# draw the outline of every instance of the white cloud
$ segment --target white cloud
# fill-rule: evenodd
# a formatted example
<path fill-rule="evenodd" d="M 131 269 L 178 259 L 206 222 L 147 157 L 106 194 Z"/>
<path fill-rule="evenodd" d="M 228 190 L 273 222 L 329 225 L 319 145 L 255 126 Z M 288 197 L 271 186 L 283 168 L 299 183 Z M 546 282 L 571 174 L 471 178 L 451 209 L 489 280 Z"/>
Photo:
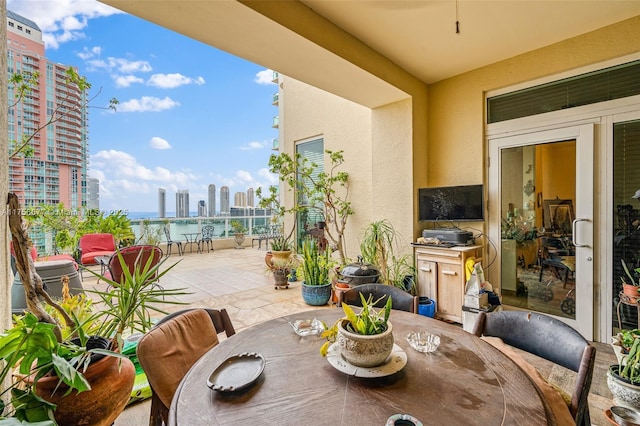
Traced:
<path fill-rule="evenodd" d="M 130 86 L 135 83 L 142 83 L 145 81 L 141 78 L 133 75 L 123 75 L 121 76 L 113 76 L 116 87 L 123 88 L 129 87 Z"/>
<path fill-rule="evenodd" d="M 86 65 L 89 70 L 105 70 L 109 72 L 128 74 L 138 72 L 148 72 L 152 71 L 152 67 L 148 61 L 140 60 L 135 61 L 124 58 L 109 57 L 105 59 L 98 58 L 87 60 Z"/>
<path fill-rule="evenodd" d="M 145 96 L 139 99 L 132 99 L 120 103 L 117 108 L 118 112 L 156 112 L 173 109 L 181 104 L 168 97 L 162 99 L 150 96 Z"/>
<path fill-rule="evenodd" d="M 146 196 L 152 197 L 156 194 L 159 187 L 169 188 L 187 188 L 195 186 L 200 182 L 200 177 L 188 171 L 172 171 L 162 167 L 148 167 L 138 162 L 136 158 L 126 152 L 114 150 L 103 150 L 90 157 L 91 168 L 89 175 L 100 179 L 100 196 L 102 205 L 114 208 L 133 206 Z M 129 198 L 128 204 L 117 202 L 123 198 Z"/>
<path fill-rule="evenodd" d="M 154 149 L 161 150 L 171 149 L 172 148 L 168 141 L 162 138 L 155 136 L 150 139 L 149 146 Z"/>
<path fill-rule="evenodd" d="M 206 82 L 203 77 L 191 78 L 178 73 L 173 73 L 171 74 L 155 74 L 150 77 L 147 83 L 148 85 L 160 88 L 174 88 L 185 85 L 194 84 L 198 85 L 202 85 Z"/>
<path fill-rule="evenodd" d="M 47 49 L 57 49 L 61 44 L 71 40 L 85 38 L 83 31 L 87 26 L 89 19 L 103 17 L 124 12 L 93 0 L 67 0 L 63 2 L 46 0 L 7 0 L 7 9 L 33 20 L 40 28 L 43 33 L 43 39 Z"/>
<path fill-rule="evenodd" d="M 269 69 L 265 69 L 257 73 L 254 82 L 260 84 L 264 85 L 275 84 L 272 80 L 273 78 L 273 70 Z"/>
<path fill-rule="evenodd" d="M 86 47 L 84 47 L 83 51 L 78 53 L 77 52 L 77 56 L 84 60 L 86 60 L 91 59 L 91 58 L 96 56 L 100 56 L 101 52 L 102 52 L 102 48 L 98 46 L 94 46 L 94 47 L 90 49 Z"/>
<path fill-rule="evenodd" d="M 262 149 L 266 146 L 266 142 L 251 141 L 244 145 L 239 148 L 241 150 L 245 151 Z"/>

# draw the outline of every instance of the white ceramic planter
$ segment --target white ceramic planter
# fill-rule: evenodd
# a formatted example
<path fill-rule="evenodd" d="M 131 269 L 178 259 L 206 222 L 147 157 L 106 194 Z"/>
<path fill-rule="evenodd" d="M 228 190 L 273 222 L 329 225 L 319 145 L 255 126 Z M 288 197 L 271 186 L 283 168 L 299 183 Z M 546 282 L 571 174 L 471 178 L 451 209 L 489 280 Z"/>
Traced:
<path fill-rule="evenodd" d="M 609 371 L 607 371 L 607 384 L 613 396 L 614 404 L 617 405 L 621 405 L 636 409 L 640 409 L 640 386 L 629 384 L 617 378 Z"/>
<path fill-rule="evenodd" d="M 360 335 L 347 331 L 343 326 L 343 320 L 338 325 L 338 333 L 337 342 L 341 350 L 343 356 L 351 365 L 362 367 L 374 367 L 383 364 L 392 352 L 394 341 L 392 332 L 393 328 L 390 322 L 387 323 L 388 327 L 385 332 L 375 335 Z"/>

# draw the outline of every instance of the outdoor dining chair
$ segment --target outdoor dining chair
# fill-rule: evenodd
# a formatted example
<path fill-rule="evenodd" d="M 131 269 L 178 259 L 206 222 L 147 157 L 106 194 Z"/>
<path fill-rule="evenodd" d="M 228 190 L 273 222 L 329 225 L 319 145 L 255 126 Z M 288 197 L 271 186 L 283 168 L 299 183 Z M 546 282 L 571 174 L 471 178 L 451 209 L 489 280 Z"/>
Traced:
<path fill-rule="evenodd" d="M 129 272 L 133 275 L 137 267 L 141 270 L 146 267 L 148 260 L 152 258 L 148 268 L 150 270 L 159 263 L 163 255 L 162 251 L 159 247 L 152 245 L 137 245 L 123 248 L 119 250 L 122 259 Z M 124 269 L 117 252 L 110 257 L 107 267 L 107 277 L 117 283 L 121 283 L 124 278 Z"/>
<path fill-rule="evenodd" d="M 364 284 L 356 286 L 349 290 L 339 293 L 339 298 L 338 305 L 344 303 L 355 306 L 361 306 L 360 293 L 366 299 L 371 295 L 373 296 L 374 306 L 378 308 L 384 307 L 388 297 L 392 297 L 392 308 L 413 313 L 418 313 L 418 297 L 411 294 L 397 287 L 391 285 L 375 284 Z"/>
<path fill-rule="evenodd" d="M 176 244 L 178 251 L 178 253 L 181 257 L 183 253 L 182 241 L 173 241 L 171 237 L 170 230 L 170 225 L 168 224 L 164 227 L 165 239 L 166 237 L 167 250 L 166 254 L 168 257 L 171 253 L 173 244 Z"/>
<path fill-rule="evenodd" d="M 208 252 L 215 251 L 213 247 L 214 225 L 203 225 L 201 229 L 202 236 L 198 244 L 200 247 L 201 243 L 203 247 L 206 242 Z"/>
<path fill-rule="evenodd" d="M 513 347 L 545 359 L 577 373 L 576 383 L 567 405 L 576 425 L 581 426 L 591 424 L 587 397 L 591 386 L 594 366 L 596 349 L 576 330 L 559 320 L 543 314 L 526 311 L 502 311 L 489 313 L 479 312 L 473 331 L 474 335 L 500 338 L 502 342 L 493 344 L 519 364 L 549 401 L 559 400 L 557 406 L 566 403 L 557 397 L 557 389 L 545 382 L 536 370 L 508 346 Z M 567 407 L 558 407 L 563 410 Z M 554 409 L 553 403 L 550 408 Z"/>
<path fill-rule="evenodd" d="M 236 333 L 225 309 L 188 309 L 171 314 L 160 321 L 139 340 L 136 354 L 149 382 L 152 392 L 151 408 L 149 422 L 150 426 L 168 424 L 168 414 L 173 396 L 185 374 L 201 356 L 219 343 L 218 334 L 224 332 L 228 338 Z"/>

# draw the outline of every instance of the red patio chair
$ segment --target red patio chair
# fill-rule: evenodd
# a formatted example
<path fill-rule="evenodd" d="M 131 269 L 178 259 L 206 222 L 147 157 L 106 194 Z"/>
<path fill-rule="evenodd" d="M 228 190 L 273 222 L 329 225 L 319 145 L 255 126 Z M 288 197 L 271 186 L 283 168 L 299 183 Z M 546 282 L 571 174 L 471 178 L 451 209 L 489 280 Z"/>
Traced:
<path fill-rule="evenodd" d="M 115 240 L 112 234 L 106 233 L 94 233 L 81 236 L 78 245 L 78 263 L 83 266 L 94 265 L 98 264 L 97 257 L 104 256 L 111 256 L 116 250 Z M 82 276 L 82 269 L 81 271 L 81 278 Z"/>

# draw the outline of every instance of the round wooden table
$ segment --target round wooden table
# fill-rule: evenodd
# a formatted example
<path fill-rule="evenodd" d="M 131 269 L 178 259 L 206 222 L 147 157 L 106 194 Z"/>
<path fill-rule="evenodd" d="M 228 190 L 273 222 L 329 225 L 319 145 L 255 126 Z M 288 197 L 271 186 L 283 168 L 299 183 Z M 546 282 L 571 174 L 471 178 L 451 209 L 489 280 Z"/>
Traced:
<path fill-rule="evenodd" d="M 223 341 L 203 356 L 184 377 L 172 401 L 169 417 L 170 425 L 342 425 L 384 425 L 389 417 L 395 414 L 410 414 L 427 425 L 532 425 L 557 424 L 531 382 L 515 363 L 489 344 L 454 325 L 423 316 L 400 311 L 392 311 L 391 319 L 395 341 L 407 354 L 407 364 L 402 370 L 390 376 L 375 378 L 360 378 L 347 375 L 335 369 L 318 352 L 324 341 L 320 336 L 298 337 L 288 322 L 293 320 L 318 318 L 330 325 L 343 314 L 342 309 L 325 308 L 286 316 L 253 326 Z M 255 352 L 264 356 L 266 363 L 263 373 L 254 384 L 241 391 L 230 393 L 213 391 L 207 387 L 207 378 L 226 358 L 244 352 Z M 441 344 L 435 353 L 427 354 L 418 352 L 411 348 L 406 339 L 408 331 L 427 330 L 441 336 Z"/>

